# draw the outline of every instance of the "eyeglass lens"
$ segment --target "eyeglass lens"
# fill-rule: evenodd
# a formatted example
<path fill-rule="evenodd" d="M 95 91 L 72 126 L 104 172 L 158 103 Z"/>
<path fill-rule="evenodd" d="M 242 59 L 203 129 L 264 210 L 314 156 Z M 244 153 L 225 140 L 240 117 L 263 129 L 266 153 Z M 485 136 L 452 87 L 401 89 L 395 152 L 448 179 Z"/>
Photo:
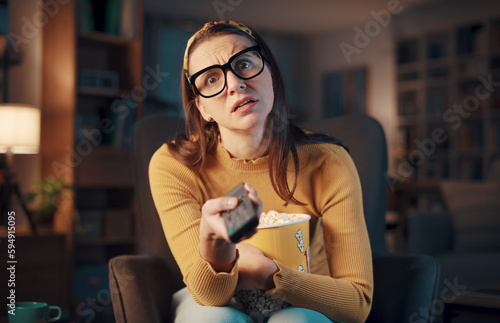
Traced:
<path fill-rule="evenodd" d="M 240 54 L 231 61 L 230 68 L 235 75 L 242 79 L 249 79 L 254 77 L 262 71 L 263 65 L 263 61 L 258 51 L 254 50 Z M 208 70 L 196 77 L 194 84 L 200 93 L 204 96 L 211 96 L 217 94 L 223 90 L 226 84 L 226 75 L 222 68 L 218 67 L 213 68 Z"/>

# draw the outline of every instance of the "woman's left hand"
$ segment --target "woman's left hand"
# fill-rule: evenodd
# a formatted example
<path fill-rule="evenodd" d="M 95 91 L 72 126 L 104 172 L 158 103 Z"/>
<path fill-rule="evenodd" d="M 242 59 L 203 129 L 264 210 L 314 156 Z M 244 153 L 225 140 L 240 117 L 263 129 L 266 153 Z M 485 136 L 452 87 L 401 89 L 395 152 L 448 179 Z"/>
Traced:
<path fill-rule="evenodd" d="M 239 278 L 238 279 L 237 290 L 250 290 L 255 288 L 263 290 L 268 290 L 275 287 L 273 279 L 273 275 L 277 272 L 278 268 L 274 262 L 268 258 L 258 249 L 250 245 L 240 241 L 236 246 L 239 252 L 238 271 Z"/>

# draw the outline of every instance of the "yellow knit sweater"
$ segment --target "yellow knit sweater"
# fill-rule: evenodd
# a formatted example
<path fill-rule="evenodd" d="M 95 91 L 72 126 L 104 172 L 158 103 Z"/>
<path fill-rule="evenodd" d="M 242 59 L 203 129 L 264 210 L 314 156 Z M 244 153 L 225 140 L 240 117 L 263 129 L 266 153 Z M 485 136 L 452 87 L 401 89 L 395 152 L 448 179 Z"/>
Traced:
<path fill-rule="evenodd" d="M 265 295 L 273 295 L 295 306 L 308 308 L 321 312 L 334 321 L 349 322 L 363 322 L 370 311 L 373 291 L 373 280 L 371 250 L 363 212 L 361 189 L 357 172 L 350 156 L 344 149 L 333 144 L 309 144 L 298 147 L 300 166 L 298 185 L 294 197 L 307 205 L 301 206 L 293 204 L 286 206 L 273 189 L 269 177 L 267 155 L 252 161 L 232 158 L 219 142 L 215 155 L 208 157 L 204 172 L 199 176 L 172 157 L 166 145 L 159 148 L 150 161 L 149 174 L 153 198 L 161 220 L 166 238 L 183 275 L 185 284 L 196 301 L 202 305 L 221 306 L 227 305 L 235 291 L 238 278 L 237 262 L 230 273 L 217 273 L 199 254 L 199 229 L 202 205 L 209 199 L 222 196 L 240 182 L 249 182 L 256 189 L 263 204 L 263 211 L 275 210 L 281 212 L 310 214 L 312 218 L 311 225 L 311 248 L 310 253 L 311 273 L 305 273 L 287 267 L 276 261 L 279 269 L 274 278 L 275 288 L 267 291 Z M 289 174 L 289 184 L 293 183 L 294 178 L 293 165 Z"/>

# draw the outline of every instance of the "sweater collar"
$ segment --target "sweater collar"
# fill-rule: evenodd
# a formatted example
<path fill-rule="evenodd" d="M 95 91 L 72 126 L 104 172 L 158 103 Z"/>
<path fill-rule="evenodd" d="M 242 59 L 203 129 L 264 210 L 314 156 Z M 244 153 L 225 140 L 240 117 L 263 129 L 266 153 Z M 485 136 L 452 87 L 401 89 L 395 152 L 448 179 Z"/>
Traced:
<path fill-rule="evenodd" d="M 215 154 L 215 158 L 227 168 L 239 171 L 257 171 L 268 170 L 269 156 L 267 155 L 258 158 L 254 160 L 247 161 L 242 158 L 233 158 L 229 153 L 223 146 L 219 139 L 217 146 L 217 149 Z"/>

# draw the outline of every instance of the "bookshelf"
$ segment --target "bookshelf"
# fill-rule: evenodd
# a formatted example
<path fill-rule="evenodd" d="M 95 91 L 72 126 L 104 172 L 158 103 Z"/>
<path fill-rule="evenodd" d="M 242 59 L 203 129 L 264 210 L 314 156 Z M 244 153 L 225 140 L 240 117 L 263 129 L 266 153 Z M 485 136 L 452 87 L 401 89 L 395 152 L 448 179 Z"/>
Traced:
<path fill-rule="evenodd" d="M 136 220 L 129 143 L 133 121 L 141 115 L 142 105 L 142 40 L 143 30 L 142 0 L 70 0 L 59 6 L 59 12 L 48 19 L 43 35 L 43 81 L 41 153 L 43 175 L 62 176 L 67 183 L 75 187 L 75 204 L 81 224 L 78 228 L 73 227 L 72 219 L 67 219 L 64 230 L 71 236 L 71 246 L 74 256 L 75 280 L 84 280 L 93 274 L 106 278 L 107 262 L 114 255 L 135 253 L 136 240 L 135 225 Z M 73 301 L 79 303 L 74 297 L 96 297 L 95 293 L 74 289 Z M 102 317 L 101 321 L 109 323 L 109 317 Z M 50 4 L 51 0 L 43 0 L 43 5 Z M 104 280 L 101 288 L 109 288 Z M 105 316 L 109 311 L 100 313 Z M 96 315 L 96 323 L 100 320 Z"/>
<path fill-rule="evenodd" d="M 134 119 L 141 114 L 141 97 L 133 92 L 140 90 L 142 78 L 142 4 L 140 0 L 115 0 L 99 1 L 77 0 L 76 7 L 81 9 L 76 11 L 76 74 L 77 82 L 75 116 L 75 147 L 85 151 L 75 170 L 75 183 L 79 192 L 76 199 L 76 205 L 79 211 L 83 232 L 76 240 L 76 264 L 107 263 L 108 259 L 117 254 L 134 252 L 134 214 L 132 173 L 129 152 L 130 135 Z"/>
<path fill-rule="evenodd" d="M 492 83 L 500 81 L 500 18 L 474 21 L 430 32 L 408 36 L 398 36 L 396 40 L 396 60 L 398 140 L 396 159 L 396 176 L 399 182 L 421 183 L 438 182 L 445 179 L 483 180 L 487 177 L 488 171 L 494 160 L 500 158 L 500 93 Z"/>

